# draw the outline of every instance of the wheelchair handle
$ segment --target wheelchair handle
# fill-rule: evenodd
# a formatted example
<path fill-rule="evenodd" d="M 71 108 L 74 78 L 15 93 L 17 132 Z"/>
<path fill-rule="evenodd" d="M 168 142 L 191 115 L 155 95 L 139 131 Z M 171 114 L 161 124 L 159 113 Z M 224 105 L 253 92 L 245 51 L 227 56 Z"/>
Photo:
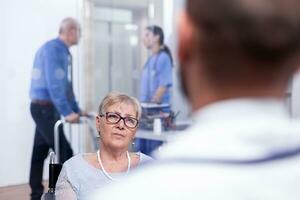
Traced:
<path fill-rule="evenodd" d="M 60 163 L 60 153 L 59 136 L 59 129 L 61 125 L 69 123 L 65 119 L 61 119 L 56 122 L 54 126 L 54 145 L 55 157 L 54 162 L 56 163 Z M 91 121 L 92 116 L 95 116 L 91 114 L 89 117 L 83 117 L 85 116 L 80 117 L 78 124 L 82 124 L 86 123 L 92 130 L 93 124 Z"/>

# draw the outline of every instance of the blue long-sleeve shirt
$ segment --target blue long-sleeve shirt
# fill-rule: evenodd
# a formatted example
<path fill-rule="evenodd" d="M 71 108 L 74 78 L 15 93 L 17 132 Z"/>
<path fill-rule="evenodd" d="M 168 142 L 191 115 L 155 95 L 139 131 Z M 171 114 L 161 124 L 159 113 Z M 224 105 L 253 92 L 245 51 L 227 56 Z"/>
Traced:
<path fill-rule="evenodd" d="M 68 78 L 68 68 L 70 64 L 70 53 L 68 48 L 65 43 L 58 38 L 56 38 L 45 43 L 37 52 L 34 59 L 30 91 L 30 98 L 33 100 L 44 100 L 51 101 L 55 106 L 60 113 L 65 116 L 73 112 L 79 113 L 80 110 L 74 96 L 70 78 Z"/>

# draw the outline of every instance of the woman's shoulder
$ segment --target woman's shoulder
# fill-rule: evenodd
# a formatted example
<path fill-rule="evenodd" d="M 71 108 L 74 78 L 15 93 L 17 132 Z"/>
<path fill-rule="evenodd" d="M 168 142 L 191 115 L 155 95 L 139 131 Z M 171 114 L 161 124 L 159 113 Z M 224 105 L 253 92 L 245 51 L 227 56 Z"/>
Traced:
<path fill-rule="evenodd" d="M 65 162 L 64 165 L 73 165 L 71 164 L 76 163 L 80 162 L 78 163 L 82 162 L 83 154 L 81 153 L 79 154 L 77 154 L 72 157 Z"/>
<path fill-rule="evenodd" d="M 74 156 L 68 160 L 63 164 L 63 170 L 67 175 L 73 184 L 76 184 L 81 181 L 86 180 L 86 177 L 91 177 L 95 176 L 96 172 L 97 172 L 96 168 L 95 168 L 91 165 L 88 162 L 85 158 L 88 154 L 84 153 L 81 153 Z"/>
<path fill-rule="evenodd" d="M 63 164 L 63 168 L 61 174 L 62 174 L 66 177 L 67 181 L 71 184 L 72 188 L 76 191 L 77 195 L 81 195 L 90 190 L 90 186 L 97 182 L 96 181 L 98 177 L 96 176 L 99 174 L 93 167 L 89 165 L 88 161 L 85 159 L 87 155 L 90 155 L 90 153 L 81 153 L 74 156 L 68 160 Z"/>
<path fill-rule="evenodd" d="M 85 167 L 87 163 L 86 162 L 88 161 L 84 160 L 84 157 L 88 155 L 89 154 L 83 153 L 79 153 L 81 154 L 78 154 L 72 157 L 63 164 L 66 169 L 69 170 L 74 170 L 76 169 Z"/>
<path fill-rule="evenodd" d="M 170 57 L 168 53 L 164 51 L 160 51 L 159 55 L 159 59 L 164 59 L 162 60 L 168 59 L 169 61 Z"/>
<path fill-rule="evenodd" d="M 170 56 L 167 52 L 163 51 L 161 51 L 158 56 L 158 61 L 156 62 L 161 63 L 163 63 L 171 66 L 171 60 Z"/>
<path fill-rule="evenodd" d="M 160 56 L 163 57 L 168 57 L 169 56 L 167 52 L 163 50 L 162 49 L 159 53 Z"/>

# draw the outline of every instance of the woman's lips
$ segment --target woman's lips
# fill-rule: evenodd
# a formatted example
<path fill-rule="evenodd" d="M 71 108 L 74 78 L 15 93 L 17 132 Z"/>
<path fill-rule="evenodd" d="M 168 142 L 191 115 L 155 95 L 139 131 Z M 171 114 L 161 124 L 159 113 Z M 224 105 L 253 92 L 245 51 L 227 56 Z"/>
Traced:
<path fill-rule="evenodd" d="M 112 134 L 119 137 L 123 137 L 124 139 L 125 135 L 124 134 L 118 133 L 114 133 Z"/>

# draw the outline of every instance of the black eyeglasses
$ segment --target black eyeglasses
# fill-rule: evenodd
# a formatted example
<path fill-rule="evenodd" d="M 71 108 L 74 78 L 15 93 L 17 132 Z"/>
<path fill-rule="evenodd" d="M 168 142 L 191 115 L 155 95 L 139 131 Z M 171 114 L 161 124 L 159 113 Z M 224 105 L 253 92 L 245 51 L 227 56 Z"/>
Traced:
<path fill-rule="evenodd" d="M 132 117 L 121 117 L 120 114 L 113 112 L 106 112 L 105 115 L 103 114 L 98 115 L 101 117 L 106 117 L 106 121 L 112 124 L 116 124 L 122 119 L 126 127 L 127 126 L 129 128 L 136 128 L 138 124 L 139 121 L 136 119 Z"/>

